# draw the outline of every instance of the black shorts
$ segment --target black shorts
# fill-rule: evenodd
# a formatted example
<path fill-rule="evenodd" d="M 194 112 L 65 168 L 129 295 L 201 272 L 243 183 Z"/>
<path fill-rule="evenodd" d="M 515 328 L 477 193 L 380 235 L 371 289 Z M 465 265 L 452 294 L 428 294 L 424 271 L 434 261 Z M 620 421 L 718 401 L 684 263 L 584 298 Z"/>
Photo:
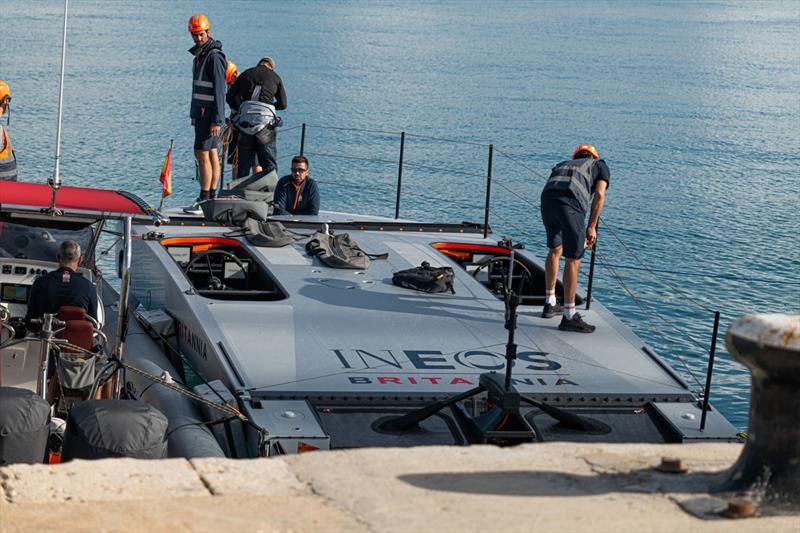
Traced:
<path fill-rule="evenodd" d="M 210 117 L 200 117 L 195 119 L 195 132 L 194 149 L 206 151 L 216 149 L 220 143 L 220 135 L 212 136 L 210 130 L 212 123 Z"/>
<path fill-rule="evenodd" d="M 553 249 L 563 245 L 563 254 L 565 258 L 574 259 L 581 259 L 584 253 L 585 235 L 585 214 L 580 208 L 576 200 L 570 194 L 566 196 L 543 195 L 541 199 L 541 210 L 542 220 L 546 231 L 548 248 Z"/>

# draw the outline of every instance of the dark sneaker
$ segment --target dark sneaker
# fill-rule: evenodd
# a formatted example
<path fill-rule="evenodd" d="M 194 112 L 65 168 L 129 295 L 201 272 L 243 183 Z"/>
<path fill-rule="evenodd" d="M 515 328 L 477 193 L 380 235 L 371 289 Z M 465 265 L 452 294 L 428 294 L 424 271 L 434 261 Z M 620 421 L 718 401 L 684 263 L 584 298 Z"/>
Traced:
<path fill-rule="evenodd" d="M 560 331 L 569 331 L 585 333 L 590 333 L 595 331 L 596 327 L 588 324 L 584 321 L 580 314 L 576 313 L 570 321 L 563 316 L 558 328 Z"/>
<path fill-rule="evenodd" d="M 203 200 L 201 198 L 197 198 L 193 203 L 188 206 L 183 208 L 184 213 L 196 215 L 202 215 L 203 213 L 200 204 Z"/>
<path fill-rule="evenodd" d="M 557 303 L 553 305 L 546 303 L 543 308 L 542 315 L 541 313 L 542 318 L 551 318 L 560 314 L 563 313 L 563 307 Z"/>

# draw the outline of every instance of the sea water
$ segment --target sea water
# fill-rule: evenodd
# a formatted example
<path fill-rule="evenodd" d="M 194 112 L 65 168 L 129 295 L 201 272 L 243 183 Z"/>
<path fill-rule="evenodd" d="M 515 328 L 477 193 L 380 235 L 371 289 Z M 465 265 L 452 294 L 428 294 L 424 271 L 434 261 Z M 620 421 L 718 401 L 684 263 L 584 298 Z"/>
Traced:
<path fill-rule="evenodd" d="M 126 189 L 157 205 L 160 198 L 159 172 L 170 140 L 174 139 L 174 195 L 166 200 L 167 207 L 189 203 L 197 193 L 188 108 L 192 80 L 188 16 L 202 10 L 211 20 L 213 37 L 222 41 L 226 54 L 244 70 L 266 54 L 274 58 L 290 102 L 279 137 L 279 169 L 285 172 L 300 143 L 300 123 L 308 124 L 304 148 L 322 190 L 323 208 L 394 216 L 400 132 L 407 131 L 400 216 L 434 221 L 483 221 L 489 143 L 495 146 L 490 221 L 495 231 L 525 243 L 542 258 L 546 252 L 537 199 L 551 167 L 584 142 L 595 144 L 612 173 L 599 239 L 594 295 L 660 353 L 697 391 L 702 388 L 715 309 L 722 313 L 721 332 L 737 317 L 750 312 L 797 312 L 800 293 L 797 229 L 800 223 L 800 4 L 796 2 L 639 2 L 305 1 L 133 2 L 74 0 L 70 4 L 61 173 L 66 184 Z M 0 7 L 0 75 L 13 89 L 11 133 L 21 180 L 42 182 L 52 174 L 63 7 L 61 0 L 2 0 Z M 746 370 L 729 357 L 720 338 L 711 400 L 738 428 L 746 428 L 749 379 Z M 581 285 L 584 291 L 588 264 L 584 264 Z"/>

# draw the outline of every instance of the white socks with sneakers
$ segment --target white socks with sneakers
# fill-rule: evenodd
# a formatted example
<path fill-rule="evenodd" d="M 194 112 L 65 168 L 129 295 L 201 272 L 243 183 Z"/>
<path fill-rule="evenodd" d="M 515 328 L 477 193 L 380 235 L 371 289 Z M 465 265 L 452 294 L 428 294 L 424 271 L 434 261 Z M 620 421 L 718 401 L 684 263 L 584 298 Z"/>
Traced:
<path fill-rule="evenodd" d="M 572 319 L 576 312 L 575 303 L 573 302 L 565 302 L 563 306 L 563 311 L 564 317 L 568 320 L 572 320 Z"/>
<path fill-rule="evenodd" d="M 545 293 L 546 297 L 546 301 L 545 303 L 549 305 L 554 305 L 557 303 L 555 294 L 555 290 L 547 290 L 546 288 Z"/>

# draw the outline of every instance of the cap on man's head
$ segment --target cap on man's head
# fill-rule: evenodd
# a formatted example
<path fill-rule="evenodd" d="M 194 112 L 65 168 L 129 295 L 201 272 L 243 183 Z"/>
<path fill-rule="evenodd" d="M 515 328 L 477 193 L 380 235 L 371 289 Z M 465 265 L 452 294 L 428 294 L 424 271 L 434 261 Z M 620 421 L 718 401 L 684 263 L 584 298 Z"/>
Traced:
<path fill-rule="evenodd" d="M 264 56 L 266 57 L 261 58 L 259 62 L 259 65 L 265 65 L 272 69 L 276 68 L 275 67 L 275 60 L 268 56 Z"/>

